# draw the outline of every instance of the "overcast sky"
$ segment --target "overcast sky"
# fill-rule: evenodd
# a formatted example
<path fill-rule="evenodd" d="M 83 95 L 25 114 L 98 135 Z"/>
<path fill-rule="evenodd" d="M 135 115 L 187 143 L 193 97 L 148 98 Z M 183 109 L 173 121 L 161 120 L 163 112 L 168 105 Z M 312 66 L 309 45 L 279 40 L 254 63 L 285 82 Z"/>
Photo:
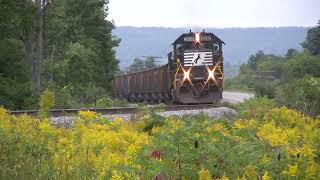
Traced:
<path fill-rule="evenodd" d="M 186 27 L 268 27 L 291 26 L 315 26 L 320 17 L 320 0 L 110 0 L 108 20 L 114 20 L 116 26 L 140 26 Z"/>

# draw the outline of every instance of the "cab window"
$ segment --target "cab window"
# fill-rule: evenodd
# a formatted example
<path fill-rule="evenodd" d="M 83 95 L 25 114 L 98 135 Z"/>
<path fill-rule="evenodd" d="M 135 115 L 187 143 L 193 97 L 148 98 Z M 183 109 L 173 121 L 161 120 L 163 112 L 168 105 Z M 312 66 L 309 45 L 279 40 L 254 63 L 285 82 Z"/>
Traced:
<path fill-rule="evenodd" d="M 218 43 L 213 43 L 213 54 L 215 55 L 219 55 L 220 54 L 220 50 L 219 45 Z"/>
<path fill-rule="evenodd" d="M 181 55 L 182 53 L 182 44 L 176 44 L 176 55 Z"/>

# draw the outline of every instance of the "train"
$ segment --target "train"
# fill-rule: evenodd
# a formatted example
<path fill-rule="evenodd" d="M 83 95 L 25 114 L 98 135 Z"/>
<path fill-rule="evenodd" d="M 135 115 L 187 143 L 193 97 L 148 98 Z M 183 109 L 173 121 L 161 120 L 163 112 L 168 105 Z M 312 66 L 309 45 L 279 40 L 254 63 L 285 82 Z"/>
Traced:
<path fill-rule="evenodd" d="M 223 68 L 223 52 L 222 47 L 225 43 L 221 39 L 211 32 L 192 32 L 190 29 L 190 32 L 181 34 L 172 44 L 172 51 L 168 53 L 168 62 L 164 65 L 155 68 L 131 73 L 125 73 L 116 76 L 112 82 L 113 92 L 113 96 L 116 98 L 124 98 L 131 102 L 143 102 L 158 103 L 162 102 L 166 103 L 189 104 L 211 103 L 215 103 L 222 99 L 224 77 Z"/>

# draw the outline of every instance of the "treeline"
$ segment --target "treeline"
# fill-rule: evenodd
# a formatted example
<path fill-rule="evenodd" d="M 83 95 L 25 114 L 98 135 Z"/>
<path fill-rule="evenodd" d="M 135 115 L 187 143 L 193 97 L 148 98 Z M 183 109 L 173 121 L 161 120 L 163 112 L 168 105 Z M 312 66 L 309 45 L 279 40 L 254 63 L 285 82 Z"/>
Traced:
<path fill-rule="evenodd" d="M 108 12 L 108 0 L 102 0 L 2 0 L 0 8 L 0 104 L 10 109 L 18 109 L 37 108 L 38 99 L 40 95 L 44 90 L 49 89 L 55 93 L 56 101 L 56 108 L 62 108 L 79 106 L 96 102 L 100 98 L 105 96 L 110 91 L 110 82 L 118 65 L 113 48 L 119 44 L 119 40 L 110 33 L 114 28 L 113 22 L 106 20 Z"/>
<path fill-rule="evenodd" d="M 139 58 L 135 58 L 133 62 L 126 70 L 127 71 L 133 72 L 145 70 L 150 69 L 157 67 L 156 61 L 155 58 L 157 58 L 152 56 L 148 56 L 144 59 Z"/>
<path fill-rule="evenodd" d="M 249 90 L 253 90 L 257 96 L 266 96 L 269 98 L 273 98 L 277 101 L 279 105 L 285 105 L 289 107 L 295 108 L 305 113 L 316 116 L 320 114 L 320 20 L 317 26 L 309 30 L 305 41 L 301 44 L 304 49 L 302 53 L 294 49 L 289 49 L 284 57 L 271 54 L 266 54 L 260 51 L 250 57 L 247 64 L 243 64 L 240 68 L 240 73 L 237 77 L 225 81 L 225 89 Z"/>

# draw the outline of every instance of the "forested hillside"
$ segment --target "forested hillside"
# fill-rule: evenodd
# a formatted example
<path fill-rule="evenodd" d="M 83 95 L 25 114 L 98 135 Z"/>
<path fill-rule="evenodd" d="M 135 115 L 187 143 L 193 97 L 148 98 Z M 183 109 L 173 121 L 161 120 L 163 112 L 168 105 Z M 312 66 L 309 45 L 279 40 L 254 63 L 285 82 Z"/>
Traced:
<path fill-rule="evenodd" d="M 212 32 L 220 37 L 226 44 L 224 47 L 224 54 L 226 65 L 240 64 L 246 62 L 250 55 L 260 50 L 264 51 L 266 53 L 270 53 L 278 55 L 284 55 L 289 47 L 290 48 L 301 50 L 300 43 L 305 39 L 308 28 L 300 27 L 283 27 L 279 28 L 227 28 L 223 29 L 211 28 L 204 29 L 209 32 Z M 151 27 L 117 27 L 113 33 L 123 40 L 116 49 L 117 53 L 117 57 L 120 61 L 120 68 L 124 68 L 129 66 L 133 62 L 134 58 L 139 58 L 142 56 L 163 56 L 163 63 L 165 63 L 167 54 L 171 49 L 170 45 L 174 42 L 173 41 L 183 33 L 189 32 L 189 29 L 185 28 L 173 28 Z M 202 31 L 202 29 L 194 28 L 193 31 Z"/>
<path fill-rule="evenodd" d="M 110 34 L 114 26 L 110 21 L 105 20 L 108 13 L 107 8 L 108 1 L 94 0 L 89 1 L 85 0 L 26 0 L 22 1 L 18 0 L 2 0 L 0 8 L 0 61 L 1 65 L 0 70 L 0 104 L 11 109 L 18 109 L 37 108 L 37 103 L 40 93 L 47 89 L 56 93 L 56 107 L 71 107 L 95 102 L 100 97 L 105 96 L 110 87 L 110 82 L 116 69 L 118 63 L 115 58 L 115 54 L 113 47 L 118 46 L 119 40 Z"/>

